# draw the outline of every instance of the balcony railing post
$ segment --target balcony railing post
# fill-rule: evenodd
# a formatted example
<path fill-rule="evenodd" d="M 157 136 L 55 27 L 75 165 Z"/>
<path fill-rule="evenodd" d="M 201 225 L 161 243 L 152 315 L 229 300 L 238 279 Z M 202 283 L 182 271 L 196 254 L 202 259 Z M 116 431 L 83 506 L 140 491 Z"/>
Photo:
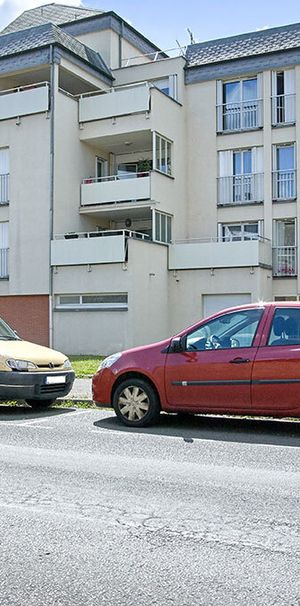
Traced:
<path fill-rule="evenodd" d="M 274 125 L 288 123 L 295 123 L 295 93 L 292 94 L 286 94 L 273 96 L 271 100 L 272 104 L 272 124 Z"/>
<path fill-rule="evenodd" d="M 262 125 L 262 99 L 255 99 L 247 101 L 242 101 L 235 103 L 227 103 L 217 106 L 218 127 L 218 131 L 225 130 L 223 131 L 228 131 L 244 130 L 261 127 Z M 221 126 L 220 112 L 222 112 L 222 129 Z"/>
<path fill-rule="evenodd" d="M 283 200 L 294 199 L 296 196 L 296 169 L 290 170 L 279 170 L 273 171 L 273 199 L 278 200 Z"/>
<path fill-rule="evenodd" d="M 292 277 L 297 275 L 297 256 L 296 254 L 297 250 L 297 246 L 277 246 L 273 248 L 273 275 L 276 277 Z"/>
<path fill-rule="evenodd" d="M 263 173 L 254 173 L 252 174 L 241 174 L 218 178 L 218 204 L 243 204 L 255 202 L 263 202 Z"/>

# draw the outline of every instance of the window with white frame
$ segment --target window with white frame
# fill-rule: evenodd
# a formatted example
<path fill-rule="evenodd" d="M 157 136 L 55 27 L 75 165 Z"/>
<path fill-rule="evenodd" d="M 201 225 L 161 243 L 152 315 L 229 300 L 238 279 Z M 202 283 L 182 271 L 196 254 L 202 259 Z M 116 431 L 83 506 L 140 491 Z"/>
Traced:
<path fill-rule="evenodd" d="M 9 199 L 9 148 L 2 148 L 0 151 L 0 204 L 4 204 L 8 203 Z"/>
<path fill-rule="evenodd" d="M 262 126 L 262 75 L 260 74 L 254 77 L 249 77 L 226 82 L 221 81 L 217 81 L 217 132 L 251 129 Z"/>
<path fill-rule="evenodd" d="M 157 211 L 156 210 L 154 215 L 155 219 L 155 241 L 165 243 L 171 243 L 171 216 Z"/>
<path fill-rule="evenodd" d="M 279 219 L 274 221 L 273 228 L 273 275 L 277 277 L 292 277 L 297 275 L 297 268 L 296 225 L 296 218 L 288 218 L 286 219 Z"/>
<path fill-rule="evenodd" d="M 272 124 L 275 125 L 288 123 L 289 124 L 295 122 L 295 69 L 288 69 L 281 71 L 276 71 L 272 72 Z"/>
<path fill-rule="evenodd" d="M 155 132 L 153 134 L 153 163 L 154 169 L 168 175 L 172 175 L 172 146 L 171 141 L 162 136 Z"/>
<path fill-rule="evenodd" d="M 250 240 L 257 239 L 262 236 L 262 221 L 257 221 L 255 222 L 245 222 L 241 223 L 219 224 L 219 235 L 218 239 L 224 242 L 239 241 L 246 241 Z"/>
<path fill-rule="evenodd" d="M 151 81 L 152 84 L 157 88 L 167 95 L 171 97 L 176 100 L 177 100 L 177 76 L 178 75 L 175 74 L 161 78 L 156 79 Z"/>
<path fill-rule="evenodd" d="M 296 162 L 295 143 L 288 143 L 290 144 L 274 145 L 273 149 L 273 200 L 285 200 L 294 199 L 296 196 Z"/>
<path fill-rule="evenodd" d="M 245 149 L 222 151 L 218 153 L 219 167 L 218 190 L 218 204 L 242 204 L 254 202 L 262 202 L 264 197 L 263 186 L 263 147 L 255 147 L 250 149 Z"/>
<path fill-rule="evenodd" d="M 98 293 L 96 294 L 61 294 L 56 296 L 56 309 L 67 310 L 77 309 L 88 310 L 128 310 L 128 293 Z"/>

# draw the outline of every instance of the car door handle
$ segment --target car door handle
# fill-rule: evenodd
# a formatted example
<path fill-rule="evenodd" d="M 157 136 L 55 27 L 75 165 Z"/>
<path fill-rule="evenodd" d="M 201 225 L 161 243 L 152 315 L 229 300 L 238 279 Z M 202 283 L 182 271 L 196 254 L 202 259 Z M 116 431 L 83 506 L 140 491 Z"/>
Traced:
<path fill-rule="evenodd" d="M 234 364 L 238 364 L 249 363 L 250 361 L 250 359 L 239 357 L 237 357 L 235 358 L 231 360 L 230 359 L 230 363 Z"/>

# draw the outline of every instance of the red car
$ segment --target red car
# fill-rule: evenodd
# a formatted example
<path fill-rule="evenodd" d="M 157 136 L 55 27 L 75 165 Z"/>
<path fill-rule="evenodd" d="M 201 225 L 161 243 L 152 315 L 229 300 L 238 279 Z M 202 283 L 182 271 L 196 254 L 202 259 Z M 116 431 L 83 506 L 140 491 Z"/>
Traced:
<path fill-rule="evenodd" d="M 300 303 L 280 302 L 245 305 L 227 309 L 199 322 L 170 339 L 164 341 L 114 354 L 103 361 L 93 379 L 93 398 L 98 406 L 112 405 L 118 417 L 126 425 L 137 427 L 147 426 L 158 420 L 160 411 L 171 412 L 244 414 L 300 417 Z"/>

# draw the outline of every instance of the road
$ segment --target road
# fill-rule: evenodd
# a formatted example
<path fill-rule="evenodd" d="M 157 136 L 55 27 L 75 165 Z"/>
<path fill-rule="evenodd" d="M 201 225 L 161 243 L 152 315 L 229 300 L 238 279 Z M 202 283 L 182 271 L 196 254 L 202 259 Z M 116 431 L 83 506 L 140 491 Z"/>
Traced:
<path fill-rule="evenodd" d="M 0 412 L 0 606 L 7 606 L 266 606 L 300 606 L 300 544 L 299 521 L 300 471 L 300 423 L 257 421 L 195 417 L 185 418 L 162 415 L 161 426 L 138 431 L 121 427 L 111 411 L 56 409 L 39 413 L 23 408 L 8 408 L 1 406 Z"/>

